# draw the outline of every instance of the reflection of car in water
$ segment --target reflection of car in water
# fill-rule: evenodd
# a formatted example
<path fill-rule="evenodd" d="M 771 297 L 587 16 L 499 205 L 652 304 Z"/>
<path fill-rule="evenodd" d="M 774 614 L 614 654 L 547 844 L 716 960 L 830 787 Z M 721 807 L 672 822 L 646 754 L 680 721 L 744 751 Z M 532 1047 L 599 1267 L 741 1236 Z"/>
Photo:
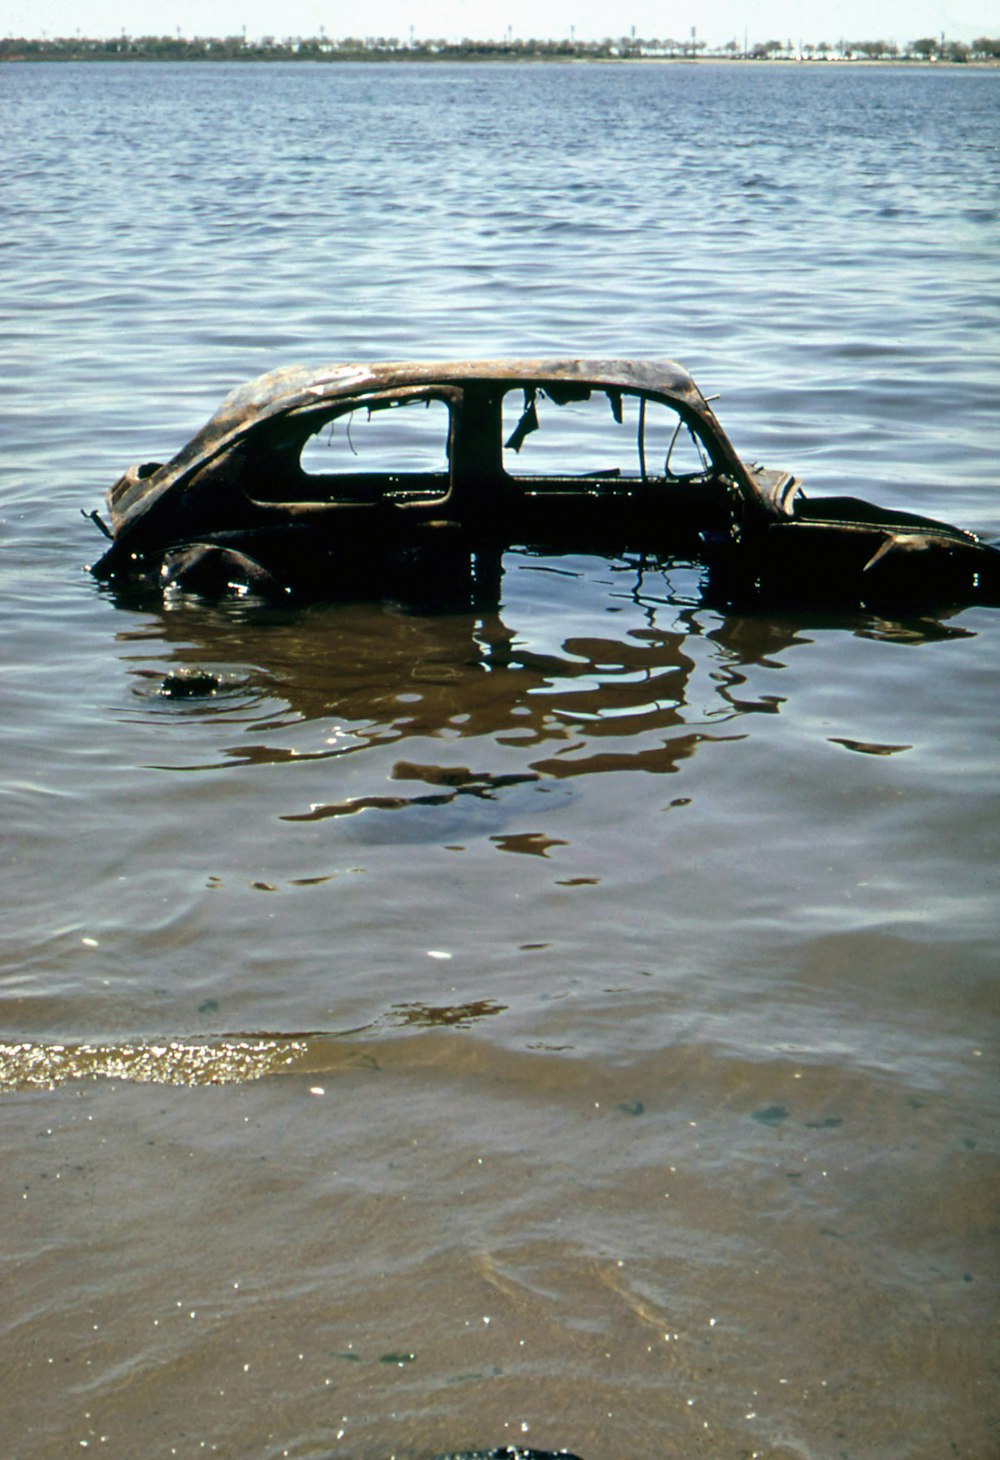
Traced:
<path fill-rule="evenodd" d="M 156 725 L 157 764 L 172 769 L 244 774 L 265 787 L 271 825 L 297 826 L 317 849 L 396 844 L 487 848 L 556 861 L 597 805 L 618 806 L 623 775 L 638 776 L 666 810 L 688 805 L 685 777 L 703 766 L 731 766 L 757 715 L 780 715 L 798 677 L 782 675 L 790 654 L 831 630 L 891 641 L 921 642 L 973 633 L 931 617 L 718 612 L 697 602 L 696 574 L 688 567 L 671 572 L 627 558 L 540 556 L 514 551 L 505 555 L 504 608 L 421 614 L 387 603 L 330 603 L 246 610 L 240 603 L 210 604 L 193 597 L 125 614 L 121 663 L 131 689 L 122 712 L 129 723 Z M 343 871 L 343 853 L 321 850 L 289 879 L 288 886 L 310 885 Z M 857 743 L 854 750 L 890 755 L 892 747 Z M 198 735 L 164 733 L 193 721 Z"/>
<path fill-rule="evenodd" d="M 385 605 L 328 604 L 259 617 L 200 605 L 180 615 L 165 608 L 156 613 L 155 668 L 128 650 L 134 692 L 154 715 L 189 716 L 213 705 L 221 728 L 233 720 L 233 740 L 225 752 L 228 764 L 282 763 L 289 758 L 284 731 L 295 733 L 296 760 L 337 760 L 357 752 L 392 751 L 391 787 L 380 787 L 387 804 L 427 793 L 438 801 L 489 795 L 544 778 L 562 781 L 601 769 L 673 770 L 711 735 L 699 715 L 687 730 L 687 685 L 694 666 L 687 625 L 656 626 L 652 615 L 638 635 L 616 633 L 617 617 L 600 637 L 582 632 L 534 645 L 517 609 L 418 615 Z M 739 635 L 738 620 L 727 618 L 703 637 L 719 644 L 716 715 L 723 721 L 738 710 L 729 695 L 739 696 L 745 647 L 728 647 Z M 507 566 L 511 582 L 552 581 L 545 568 L 552 560 L 511 553 Z M 475 746 L 503 738 L 512 775 L 497 776 L 477 760 Z M 356 799 L 295 812 L 296 819 L 321 821 L 364 806 Z M 450 745 L 445 774 L 410 745 L 428 738 Z M 768 656 L 794 642 L 794 632 L 759 624 Z M 641 599 L 643 572 L 619 563 L 620 592 Z M 562 559 L 559 582 L 577 578 L 570 559 Z M 318 726 L 316 739 L 302 737 L 302 726 Z M 596 753 L 614 742 L 615 757 Z M 593 590 L 603 611 L 605 590 Z M 541 590 L 528 587 L 529 602 Z"/>
<path fill-rule="evenodd" d="M 867 638 L 917 642 L 967 634 L 937 618 L 886 618 L 700 613 L 673 596 L 665 574 L 627 559 L 545 558 L 512 551 L 505 559 L 509 602 L 500 610 L 422 614 L 383 604 L 320 604 L 258 614 L 191 601 L 183 613 L 157 606 L 143 621 L 139 647 L 131 633 L 123 638 L 123 658 L 132 687 L 128 715 L 135 714 L 137 700 L 155 720 L 211 716 L 222 737 L 218 765 L 250 766 L 378 760 L 378 777 L 282 808 L 288 818 L 319 822 L 364 809 L 378 796 L 387 811 L 424 801 L 469 803 L 477 798 L 524 796 L 531 781 L 572 783 L 580 777 L 629 771 L 671 774 L 709 745 L 741 735 L 746 714 L 778 714 L 784 699 L 751 690 L 757 667 L 783 663 L 788 652 L 810 642 L 817 629 L 838 626 Z M 487 747 L 504 747 L 499 766 Z M 623 615 L 620 605 L 630 598 L 636 612 Z M 531 624 L 558 626 L 534 634 Z"/>
<path fill-rule="evenodd" d="M 1000 601 L 1000 553 L 968 532 L 913 514 L 882 509 L 854 498 L 808 499 L 792 475 L 742 463 L 705 399 L 687 373 L 672 363 L 574 360 L 355 365 L 277 370 L 232 392 L 212 419 L 170 463 L 133 466 L 108 493 L 112 544 L 93 570 L 99 578 L 216 594 L 230 590 L 315 597 L 448 596 L 487 602 L 498 598 L 501 551 L 511 543 L 564 551 L 683 553 L 707 562 L 723 597 L 875 603 L 902 601 Z"/>

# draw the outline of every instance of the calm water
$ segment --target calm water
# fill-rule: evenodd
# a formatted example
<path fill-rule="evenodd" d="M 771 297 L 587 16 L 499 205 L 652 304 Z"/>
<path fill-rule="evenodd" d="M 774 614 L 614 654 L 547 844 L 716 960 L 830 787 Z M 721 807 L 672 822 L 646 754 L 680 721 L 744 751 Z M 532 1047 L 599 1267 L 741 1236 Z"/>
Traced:
<path fill-rule="evenodd" d="M 2 208 L 2 841 L 0 1080 L 3 1435 L 15 1460 L 79 1455 L 384 1460 L 473 1444 L 565 1445 L 591 1460 L 989 1459 L 1000 1450 L 996 1373 L 999 613 L 980 609 L 923 619 L 720 614 L 704 605 L 696 566 L 509 554 L 498 614 L 422 616 L 392 604 L 275 609 L 118 603 L 82 571 L 101 543 L 83 517 L 128 463 L 171 456 L 239 380 L 292 361 L 551 354 L 674 356 L 693 371 L 744 456 L 798 471 L 815 491 L 853 491 L 999 534 L 1000 72 L 691 67 L 61 67 L 0 70 L 6 161 Z M 214 697 L 164 698 L 163 677 L 191 665 L 222 676 Z"/>

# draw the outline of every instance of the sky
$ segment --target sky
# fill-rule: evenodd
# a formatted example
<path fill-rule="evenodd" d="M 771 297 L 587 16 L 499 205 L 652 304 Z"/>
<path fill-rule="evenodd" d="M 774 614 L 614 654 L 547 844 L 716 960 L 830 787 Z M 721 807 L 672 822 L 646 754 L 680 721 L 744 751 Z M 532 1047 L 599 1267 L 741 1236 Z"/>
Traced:
<path fill-rule="evenodd" d="M 1000 35 L 1000 6 L 996 0 L 841 0 L 837 3 L 804 3 L 785 0 L 623 0 L 611 6 L 604 0 L 0 0 L 0 35 L 25 37 L 146 35 L 223 36 L 246 32 L 249 38 L 319 35 L 322 27 L 328 36 L 387 36 L 427 38 L 503 38 L 509 26 L 514 37 L 597 39 L 634 32 L 641 37 L 687 39 L 695 25 L 698 37 L 711 45 L 748 38 L 751 43 L 773 39 L 835 44 L 841 39 L 887 39 L 901 43 L 929 35 L 967 42 L 980 35 Z"/>

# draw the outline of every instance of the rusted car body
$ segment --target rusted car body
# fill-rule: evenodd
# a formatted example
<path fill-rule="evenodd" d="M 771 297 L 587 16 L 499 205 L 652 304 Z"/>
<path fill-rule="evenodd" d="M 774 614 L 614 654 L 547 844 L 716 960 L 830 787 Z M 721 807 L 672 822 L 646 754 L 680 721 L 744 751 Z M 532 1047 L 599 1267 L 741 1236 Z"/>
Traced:
<path fill-rule="evenodd" d="M 604 360 L 506 360 L 425 364 L 389 363 L 279 369 L 233 391 L 205 427 L 169 462 L 134 466 L 108 492 L 111 545 L 92 571 L 102 580 L 155 584 L 165 589 L 332 597 L 431 592 L 457 584 L 477 598 L 497 596 L 502 550 L 515 544 L 545 550 L 681 554 L 705 561 L 727 595 L 845 602 L 996 600 L 1000 591 L 1000 554 L 970 533 L 909 513 L 883 510 L 854 498 L 808 499 L 794 475 L 743 464 L 693 379 L 675 363 Z"/>

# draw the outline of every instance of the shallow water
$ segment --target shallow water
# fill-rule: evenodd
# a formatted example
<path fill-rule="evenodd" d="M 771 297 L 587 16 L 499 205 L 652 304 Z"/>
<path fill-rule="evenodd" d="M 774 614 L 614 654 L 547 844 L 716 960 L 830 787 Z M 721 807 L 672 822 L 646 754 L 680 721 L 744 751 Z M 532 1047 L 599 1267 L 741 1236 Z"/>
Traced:
<path fill-rule="evenodd" d="M 696 565 L 508 553 L 498 613 L 421 614 L 391 603 L 267 608 L 117 600 L 82 571 L 101 541 L 83 517 L 128 463 L 171 456 L 240 379 L 291 361 L 565 354 L 678 357 L 695 373 L 742 455 L 796 470 L 816 492 L 854 491 L 997 535 L 998 72 L 717 67 L 36 66 L 0 71 L 5 130 L 2 533 L 4 919 L 0 931 L 4 1431 L 18 1460 L 95 1450 L 108 1456 L 423 1457 L 462 1444 L 564 1445 L 589 1459 L 992 1456 L 1000 1440 L 995 1354 L 997 1251 L 997 611 L 890 620 L 867 615 L 724 614 L 706 605 Z M 207 694 L 166 694 L 187 668 L 216 676 Z"/>

